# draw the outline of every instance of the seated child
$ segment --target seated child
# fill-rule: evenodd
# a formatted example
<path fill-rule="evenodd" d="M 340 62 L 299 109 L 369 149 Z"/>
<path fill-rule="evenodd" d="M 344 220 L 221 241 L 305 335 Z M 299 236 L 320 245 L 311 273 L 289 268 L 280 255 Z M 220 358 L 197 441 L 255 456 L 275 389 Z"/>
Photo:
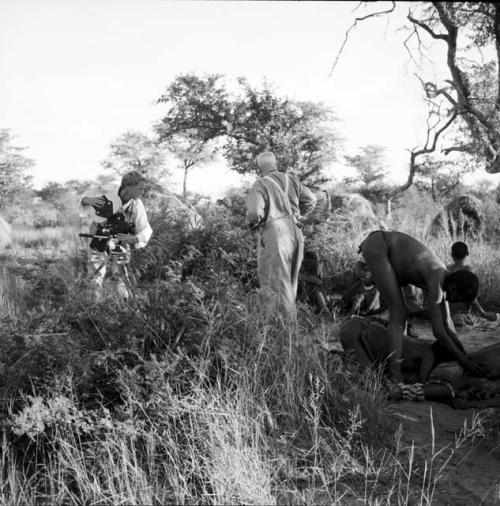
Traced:
<path fill-rule="evenodd" d="M 327 303 L 328 297 L 324 288 L 323 283 L 324 276 L 322 263 L 319 254 L 313 250 L 305 250 L 304 256 L 299 273 L 298 294 L 299 299 L 310 304 L 319 312 L 330 313 Z"/>
<path fill-rule="evenodd" d="M 468 247 L 466 243 L 460 241 L 453 243 L 451 250 L 451 255 L 454 263 L 448 265 L 447 268 L 450 272 L 461 270 L 466 270 L 471 271 L 471 267 L 466 262 L 466 260 L 469 255 Z M 476 297 L 471 303 L 454 303 L 450 304 L 450 310 L 452 314 L 467 312 L 471 309 L 478 315 L 491 321 L 495 321 L 497 318 L 496 312 L 485 311 L 480 304 Z"/>
<path fill-rule="evenodd" d="M 357 280 L 342 296 L 342 301 L 348 312 L 348 316 L 357 315 L 365 316 L 379 313 L 383 311 L 380 299 L 380 294 L 374 283 L 372 273 L 365 263 L 360 260 L 355 263 L 354 269 Z"/>

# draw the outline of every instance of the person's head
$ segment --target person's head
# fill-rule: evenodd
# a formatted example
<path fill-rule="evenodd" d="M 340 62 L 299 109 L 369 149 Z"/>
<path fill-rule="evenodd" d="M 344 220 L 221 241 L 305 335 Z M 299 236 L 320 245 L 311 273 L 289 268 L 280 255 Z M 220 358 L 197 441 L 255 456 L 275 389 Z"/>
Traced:
<path fill-rule="evenodd" d="M 271 151 L 266 151 L 259 154 L 257 158 L 257 164 L 259 168 L 261 173 L 265 175 L 270 172 L 277 170 L 277 163 L 276 156 Z"/>
<path fill-rule="evenodd" d="M 305 250 L 303 259 L 302 264 L 302 268 L 304 272 L 310 275 L 315 276 L 322 277 L 322 271 L 321 260 L 319 255 L 317 251 L 313 250 Z"/>
<path fill-rule="evenodd" d="M 475 300 L 477 296 L 479 288 L 479 282 L 477 276 L 469 270 L 462 269 L 449 273 L 444 282 L 443 289 L 446 293 L 447 302 L 471 302 Z"/>
<path fill-rule="evenodd" d="M 365 262 L 361 261 L 357 261 L 354 266 L 354 271 L 356 276 L 365 284 L 369 284 L 373 283 L 373 276 L 371 271 Z"/>
<path fill-rule="evenodd" d="M 467 244 L 463 242 L 459 241 L 453 244 L 451 250 L 451 255 L 454 261 L 463 261 L 469 254 L 469 252 Z"/>
<path fill-rule="evenodd" d="M 118 194 L 121 200 L 122 204 L 128 203 L 131 199 L 139 199 L 143 192 L 145 186 L 146 180 L 139 172 L 135 171 L 131 171 L 126 173 L 122 178 L 120 187 L 118 191 Z"/>

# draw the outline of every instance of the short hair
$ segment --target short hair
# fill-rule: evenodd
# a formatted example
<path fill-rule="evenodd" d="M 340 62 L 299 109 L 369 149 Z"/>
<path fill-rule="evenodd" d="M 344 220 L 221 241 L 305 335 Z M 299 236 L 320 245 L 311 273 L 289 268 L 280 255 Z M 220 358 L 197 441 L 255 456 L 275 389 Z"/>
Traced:
<path fill-rule="evenodd" d="M 451 302 L 471 302 L 475 300 L 478 294 L 479 286 L 479 281 L 476 275 L 470 271 L 465 269 L 460 269 L 449 274 L 444 281 L 443 288 Z"/>
<path fill-rule="evenodd" d="M 275 154 L 270 151 L 264 151 L 257 156 L 257 163 L 260 165 L 261 162 L 268 161 L 272 161 L 276 163 L 277 160 Z"/>
<path fill-rule="evenodd" d="M 451 252 L 452 257 L 456 258 L 460 260 L 463 259 L 469 255 L 469 252 L 467 244 L 463 242 L 459 241 L 457 241 L 452 245 Z"/>

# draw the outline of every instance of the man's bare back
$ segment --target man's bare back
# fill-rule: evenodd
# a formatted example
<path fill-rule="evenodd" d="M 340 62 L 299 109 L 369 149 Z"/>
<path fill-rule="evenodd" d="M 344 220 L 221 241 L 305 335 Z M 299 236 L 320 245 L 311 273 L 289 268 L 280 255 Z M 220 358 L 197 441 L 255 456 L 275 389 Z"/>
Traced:
<path fill-rule="evenodd" d="M 404 233 L 392 231 L 377 231 L 371 233 L 360 246 L 360 251 L 373 275 L 375 283 L 389 310 L 388 338 L 391 350 L 391 372 L 394 379 L 398 382 L 402 376 L 401 368 L 403 337 L 406 324 L 407 312 L 401 288 L 409 284 L 422 288 L 427 292 L 433 333 L 436 338 L 466 369 L 477 374 L 486 374 L 487 372 L 468 357 L 456 334 L 449 312 L 447 299 L 456 302 L 472 300 L 477 296 L 477 277 L 468 271 L 450 273 L 433 252 L 418 240 Z"/>
<path fill-rule="evenodd" d="M 382 234 L 384 245 L 387 249 L 389 259 L 394 269 L 401 287 L 411 284 L 423 289 L 428 289 L 429 281 L 434 278 L 441 279 L 446 271 L 445 265 L 432 251 L 419 241 L 407 234 L 396 231 L 376 231 L 371 234 Z M 365 240 L 359 249 L 363 250 L 364 245 L 370 236 Z"/>

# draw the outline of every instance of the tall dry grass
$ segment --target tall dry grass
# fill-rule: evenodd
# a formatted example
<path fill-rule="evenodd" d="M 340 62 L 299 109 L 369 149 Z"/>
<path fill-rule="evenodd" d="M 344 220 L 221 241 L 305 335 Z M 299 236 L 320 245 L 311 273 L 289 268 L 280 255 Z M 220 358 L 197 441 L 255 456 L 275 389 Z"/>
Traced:
<path fill-rule="evenodd" d="M 50 394 L 26 398 L 24 408 L 10 415 L 9 427 L 17 436 L 38 449 L 33 462 L 22 462 L 5 430 L 0 449 L 0 501 L 4 504 L 154 504 L 312 504 L 318 503 L 379 505 L 383 504 L 432 505 L 438 483 L 450 471 L 459 449 L 482 434 L 481 418 L 477 416 L 462 431 L 454 444 L 440 447 L 433 442 L 430 453 L 425 457 L 417 456 L 416 448 L 403 440 L 401 430 L 397 431 L 385 447 L 377 447 L 362 436 L 370 420 L 363 417 L 359 403 L 343 412 L 343 425 L 325 421 L 324 393 L 327 388 L 317 377 L 309 376 L 310 392 L 301 400 L 303 408 L 293 430 L 284 430 L 270 418 L 278 414 L 266 398 L 260 378 L 252 374 L 251 367 L 241 372 L 238 383 L 228 388 L 219 383 L 207 384 L 202 363 L 197 376 L 190 379 L 189 387 L 181 393 L 171 380 L 155 383 L 156 392 L 147 399 L 142 398 L 130 377 L 122 379 L 127 401 L 120 409 L 121 417 L 104 408 L 83 410 L 69 388 L 67 378 Z M 380 390 L 377 378 L 372 375 L 366 378 L 373 393 Z M 163 372 L 172 365 L 157 361 L 154 367 Z M 348 389 L 360 389 L 359 382 L 348 380 Z M 431 415 L 428 431 L 434 432 Z"/>
<path fill-rule="evenodd" d="M 433 444 L 430 454 L 422 456 L 405 437 L 388 410 L 383 379 L 379 371 L 361 371 L 356 365 L 318 345 L 332 340 L 332 326 L 303 307 L 297 324 L 287 325 L 262 313 L 243 281 L 250 259 L 237 256 L 242 249 L 242 232 L 230 236 L 232 228 L 220 220 L 201 239 L 165 226 L 165 233 L 148 250 L 145 261 L 157 277 L 146 286 L 136 301 L 86 306 L 74 282 L 78 272 L 56 269 L 65 279 L 67 305 L 47 305 L 30 313 L 31 323 L 21 322 L 31 287 L 5 271 L 0 284 L 0 307 L 8 312 L 12 334 L 1 333 L 4 340 L 16 336 L 10 349 L 25 346 L 11 369 L 6 356 L 0 362 L 12 378 L 24 371 L 23 393 L 3 400 L 2 441 L 0 445 L 0 503 L 5 504 L 310 504 L 433 505 L 437 485 L 453 467 L 458 449 L 483 433 L 480 418 L 464 429 L 455 444 L 440 448 Z M 309 242 L 321 251 L 336 291 L 349 283 L 352 264 L 357 258 L 357 247 L 368 232 L 337 217 L 317 227 Z M 65 256 L 77 243 L 74 230 L 17 231 L 11 256 Z M 484 300 L 498 301 L 498 252 L 488 241 L 471 244 L 471 263 L 481 277 Z M 425 230 L 416 214 L 404 216 L 393 226 L 424 239 Z M 446 261 L 453 238 L 445 236 L 425 240 Z M 193 264 L 194 277 L 183 280 L 181 267 L 188 257 Z M 43 279 L 43 293 L 50 295 L 52 270 Z M 130 364 L 120 359 L 124 353 L 134 357 Z M 53 320 L 55 330 L 46 326 L 47 319 Z M 103 390 L 114 390 L 107 398 Z M 433 433 L 432 418 L 427 429 Z"/>

